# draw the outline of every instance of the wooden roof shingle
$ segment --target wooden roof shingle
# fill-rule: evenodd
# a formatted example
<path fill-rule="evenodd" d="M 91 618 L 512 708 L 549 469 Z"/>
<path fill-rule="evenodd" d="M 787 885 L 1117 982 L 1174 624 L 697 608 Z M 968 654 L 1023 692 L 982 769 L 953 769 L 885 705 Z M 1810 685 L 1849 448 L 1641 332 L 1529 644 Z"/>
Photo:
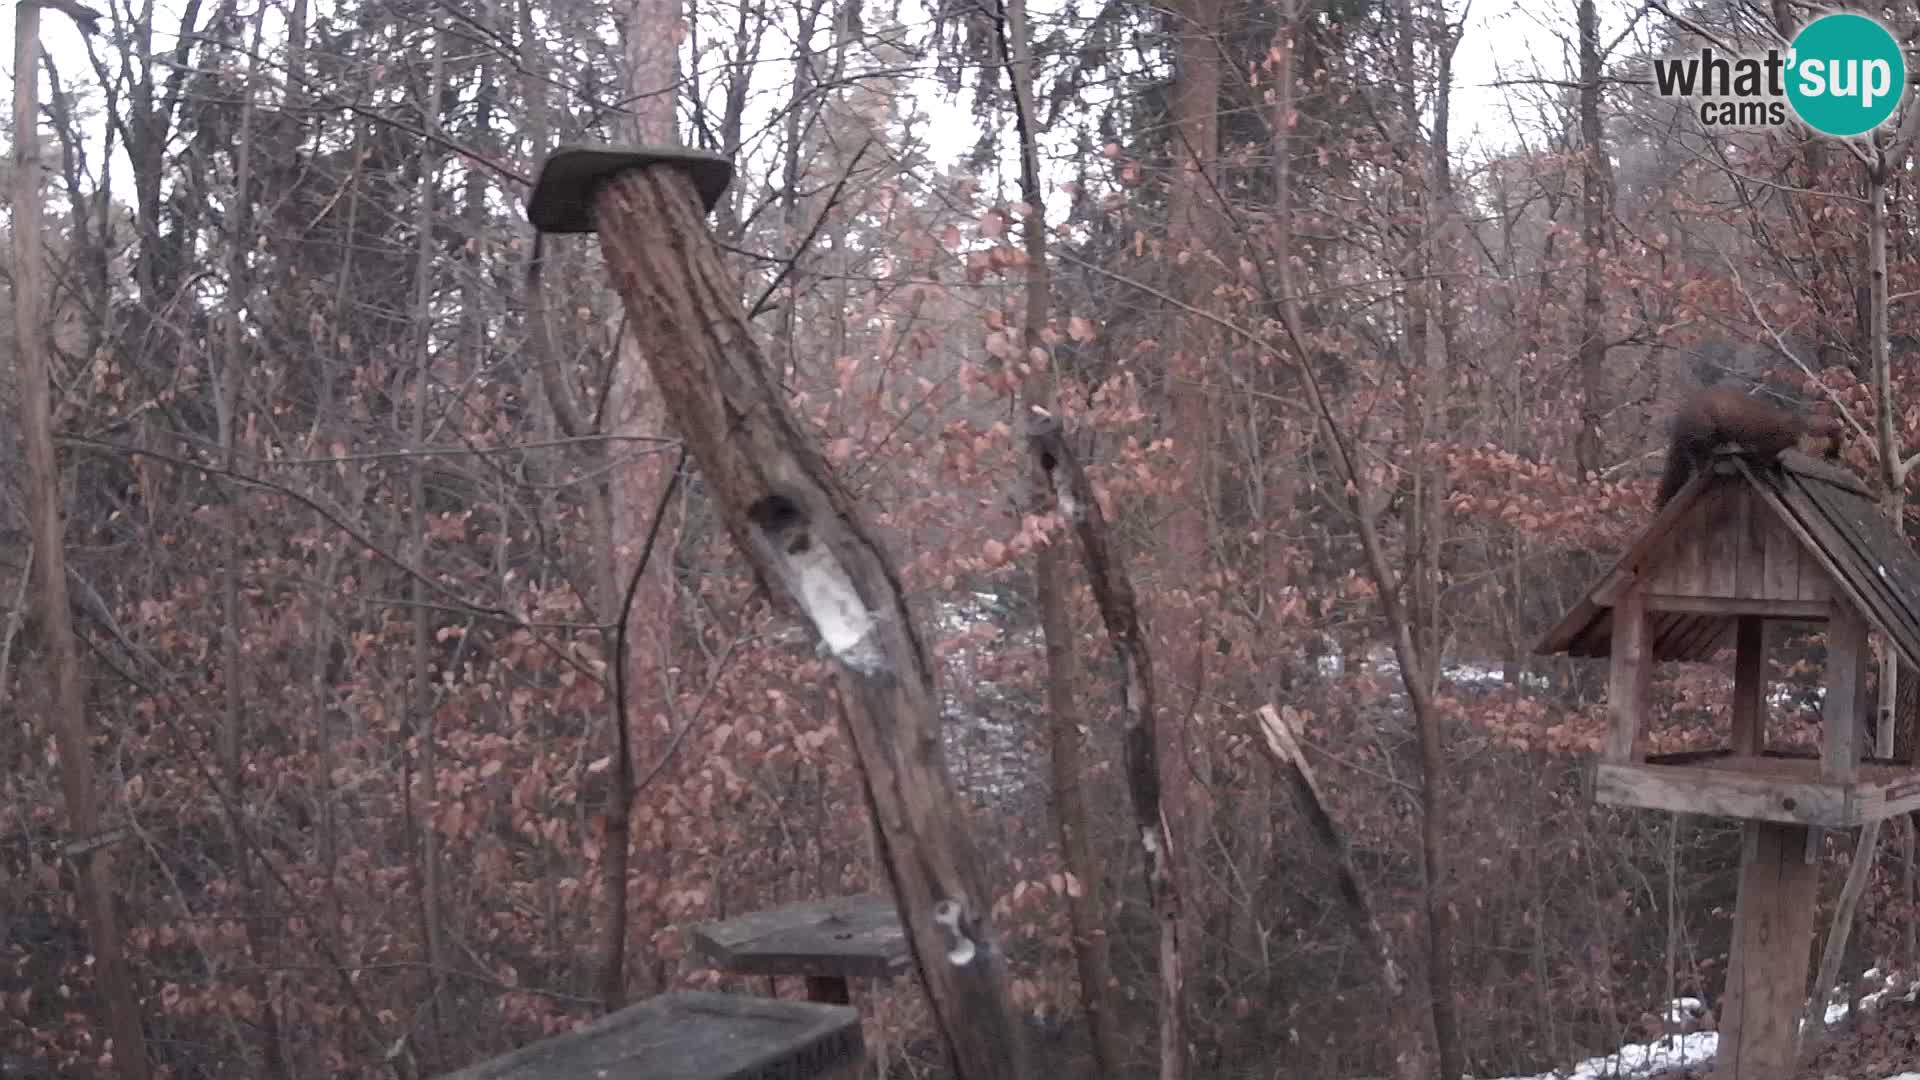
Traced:
<path fill-rule="evenodd" d="M 1829 577 L 1837 590 L 1835 600 L 1849 603 L 1883 633 L 1909 664 L 1920 665 L 1920 556 L 1883 516 L 1869 488 L 1847 470 L 1791 450 L 1774 461 L 1760 461 L 1737 451 L 1720 451 L 1711 468 L 1702 470 L 1662 509 L 1616 563 L 1535 646 L 1539 655 L 1610 656 L 1612 606 L 1628 587 L 1649 577 L 1675 549 L 1675 540 L 1690 526 L 1711 527 L 1711 495 L 1730 483 L 1744 484 L 1755 494 L 1751 505 L 1767 507 Z M 1710 660 L 1729 639 L 1738 616 L 1722 613 L 1663 611 L 1651 613 L 1654 660 Z M 1717 528 L 1738 527 L 1721 521 Z"/>

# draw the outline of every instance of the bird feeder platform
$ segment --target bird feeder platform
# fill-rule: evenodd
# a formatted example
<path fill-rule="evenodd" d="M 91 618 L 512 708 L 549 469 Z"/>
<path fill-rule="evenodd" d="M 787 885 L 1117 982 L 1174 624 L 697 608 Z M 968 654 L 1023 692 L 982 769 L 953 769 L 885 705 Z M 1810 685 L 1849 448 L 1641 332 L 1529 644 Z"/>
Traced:
<path fill-rule="evenodd" d="M 730 185 L 734 172 L 731 161 L 719 155 L 683 147 L 641 146 L 566 146 L 556 149 L 543 164 L 527 200 L 526 212 L 530 223 L 543 233 L 581 234 L 599 231 L 594 208 L 597 194 L 604 183 L 622 173 L 664 164 L 689 177 L 705 210 L 711 213 Z"/>
<path fill-rule="evenodd" d="M 695 927 L 691 933 L 697 950 L 719 970 L 746 975 L 806 977 L 809 1000 L 844 1004 L 849 1001 L 848 978 L 888 979 L 911 971 L 911 952 L 893 900 L 882 896 L 862 895 L 799 903 Z"/>
<path fill-rule="evenodd" d="M 444 1077 L 440 1080 L 855 1080 L 865 1059 L 858 1012 L 847 1007 L 718 993 L 678 992 L 658 996 L 610 1015 L 580 1031 L 540 1041 L 503 1056 Z"/>

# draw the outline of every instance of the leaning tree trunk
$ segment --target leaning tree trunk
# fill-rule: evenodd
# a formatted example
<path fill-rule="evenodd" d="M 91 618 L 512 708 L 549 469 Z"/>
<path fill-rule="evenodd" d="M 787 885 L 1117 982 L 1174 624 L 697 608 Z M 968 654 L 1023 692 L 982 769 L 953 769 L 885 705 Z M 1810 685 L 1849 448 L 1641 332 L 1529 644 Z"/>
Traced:
<path fill-rule="evenodd" d="M 1147 890 L 1160 927 L 1159 955 L 1162 986 L 1160 1076 L 1184 1070 L 1183 1042 L 1168 1040 L 1180 1034 L 1180 968 L 1183 893 L 1174 871 L 1179 853 L 1164 807 L 1158 757 L 1160 709 L 1157 702 L 1152 656 L 1130 575 L 1112 543 L 1093 483 L 1068 446 L 1062 424 L 1050 415 L 1029 417 L 1027 436 L 1029 451 L 1045 484 L 1049 511 L 1059 511 L 1074 532 L 1095 600 L 1120 669 L 1125 768 L 1136 833 L 1142 842 Z"/>
<path fill-rule="evenodd" d="M 701 217 L 699 195 L 689 177 L 672 165 L 630 169 L 599 184 L 593 207 L 608 265 L 666 408 L 699 466 L 719 515 L 760 578 L 808 617 L 833 664 L 845 728 L 858 761 L 903 925 L 935 1019 L 962 1080 L 1021 1080 L 1027 1072 L 1023 1034 L 1010 998 L 1006 968 L 991 926 L 991 894 L 945 763 L 931 662 L 911 618 L 896 572 L 848 493 L 790 411 L 737 299 L 739 291 Z"/>

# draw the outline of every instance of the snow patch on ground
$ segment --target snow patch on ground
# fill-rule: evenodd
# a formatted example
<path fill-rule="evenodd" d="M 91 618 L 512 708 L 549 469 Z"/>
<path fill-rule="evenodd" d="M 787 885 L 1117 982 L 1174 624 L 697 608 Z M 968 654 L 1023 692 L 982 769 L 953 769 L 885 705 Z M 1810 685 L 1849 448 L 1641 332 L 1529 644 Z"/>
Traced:
<path fill-rule="evenodd" d="M 1573 1067 L 1571 1071 L 1553 1071 L 1529 1077 L 1510 1077 L 1503 1080 L 1606 1080 L 1645 1075 L 1659 1069 L 1703 1064 L 1712 1061 L 1718 1047 L 1718 1034 L 1713 1032 L 1700 1032 L 1663 1038 L 1656 1042 L 1623 1045 L 1615 1053 L 1591 1058 Z"/>
<path fill-rule="evenodd" d="M 1903 993 L 1893 996 L 1895 991 L 1901 988 L 1903 980 L 1893 975 L 1884 975 L 1876 969 L 1870 969 L 1861 978 L 1868 979 L 1881 978 L 1882 988 L 1861 996 L 1860 1005 L 1862 1013 L 1871 1012 L 1888 1001 L 1912 1004 L 1920 1001 L 1920 980 L 1906 987 Z M 1847 1016 L 1846 1002 L 1828 1005 L 1825 1021 L 1830 1025 L 1835 1024 Z"/>
<path fill-rule="evenodd" d="M 1718 1048 L 1718 1035 L 1714 1032 L 1698 1032 L 1664 1037 L 1651 1042 L 1627 1044 L 1612 1053 L 1587 1059 L 1567 1070 L 1558 1070 L 1527 1076 L 1505 1077 L 1500 1080 L 1629 1080 L 1662 1070 L 1711 1064 Z M 1903 988 L 1904 980 L 1871 969 L 1862 978 L 1882 978 L 1884 987 L 1861 997 L 1861 1013 L 1871 1012 L 1889 1001 L 1920 1002 L 1920 981 Z M 1677 1024 L 1702 1014 L 1705 1004 L 1696 998 L 1677 998 L 1668 1004 L 1668 1021 Z M 1826 1019 L 1830 1026 L 1846 1018 L 1847 1006 L 1844 1002 L 1828 1007 Z M 1920 1072 L 1905 1072 L 1884 1080 L 1920 1080 Z"/>

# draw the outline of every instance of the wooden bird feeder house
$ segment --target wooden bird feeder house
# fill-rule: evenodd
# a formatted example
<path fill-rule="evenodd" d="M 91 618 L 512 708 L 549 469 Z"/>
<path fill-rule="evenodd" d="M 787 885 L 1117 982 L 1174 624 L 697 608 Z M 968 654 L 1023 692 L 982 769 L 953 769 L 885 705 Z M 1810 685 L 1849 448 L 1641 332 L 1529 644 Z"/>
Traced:
<path fill-rule="evenodd" d="M 1912 667 L 1920 663 L 1920 559 L 1885 519 L 1868 489 L 1849 472 L 1790 450 L 1769 463 L 1730 450 L 1721 452 L 1672 499 L 1617 563 L 1538 644 L 1539 654 L 1608 658 L 1610 727 L 1594 776 L 1594 796 L 1601 804 L 1739 819 L 1746 823 L 1734 934 L 1721 1018 L 1717 1076 L 1725 1080 L 1787 1080 L 1793 1073 L 1814 931 L 1818 878 L 1812 855 L 1822 829 L 1845 829 L 1920 809 L 1920 778 L 1910 737 L 1891 759 L 1862 753 L 1868 716 L 1869 632 L 1877 630 L 1902 663 L 1900 720 L 1911 720 Z M 1647 753 L 1649 675 L 1656 660 L 1709 661 L 1731 643 L 1735 652 L 1731 738 L 1718 749 L 1653 755 Z M 1766 626 L 1769 621 L 1824 625 L 1826 652 L 1819 752 L 1769 747 L 1764 670 Z"/>

